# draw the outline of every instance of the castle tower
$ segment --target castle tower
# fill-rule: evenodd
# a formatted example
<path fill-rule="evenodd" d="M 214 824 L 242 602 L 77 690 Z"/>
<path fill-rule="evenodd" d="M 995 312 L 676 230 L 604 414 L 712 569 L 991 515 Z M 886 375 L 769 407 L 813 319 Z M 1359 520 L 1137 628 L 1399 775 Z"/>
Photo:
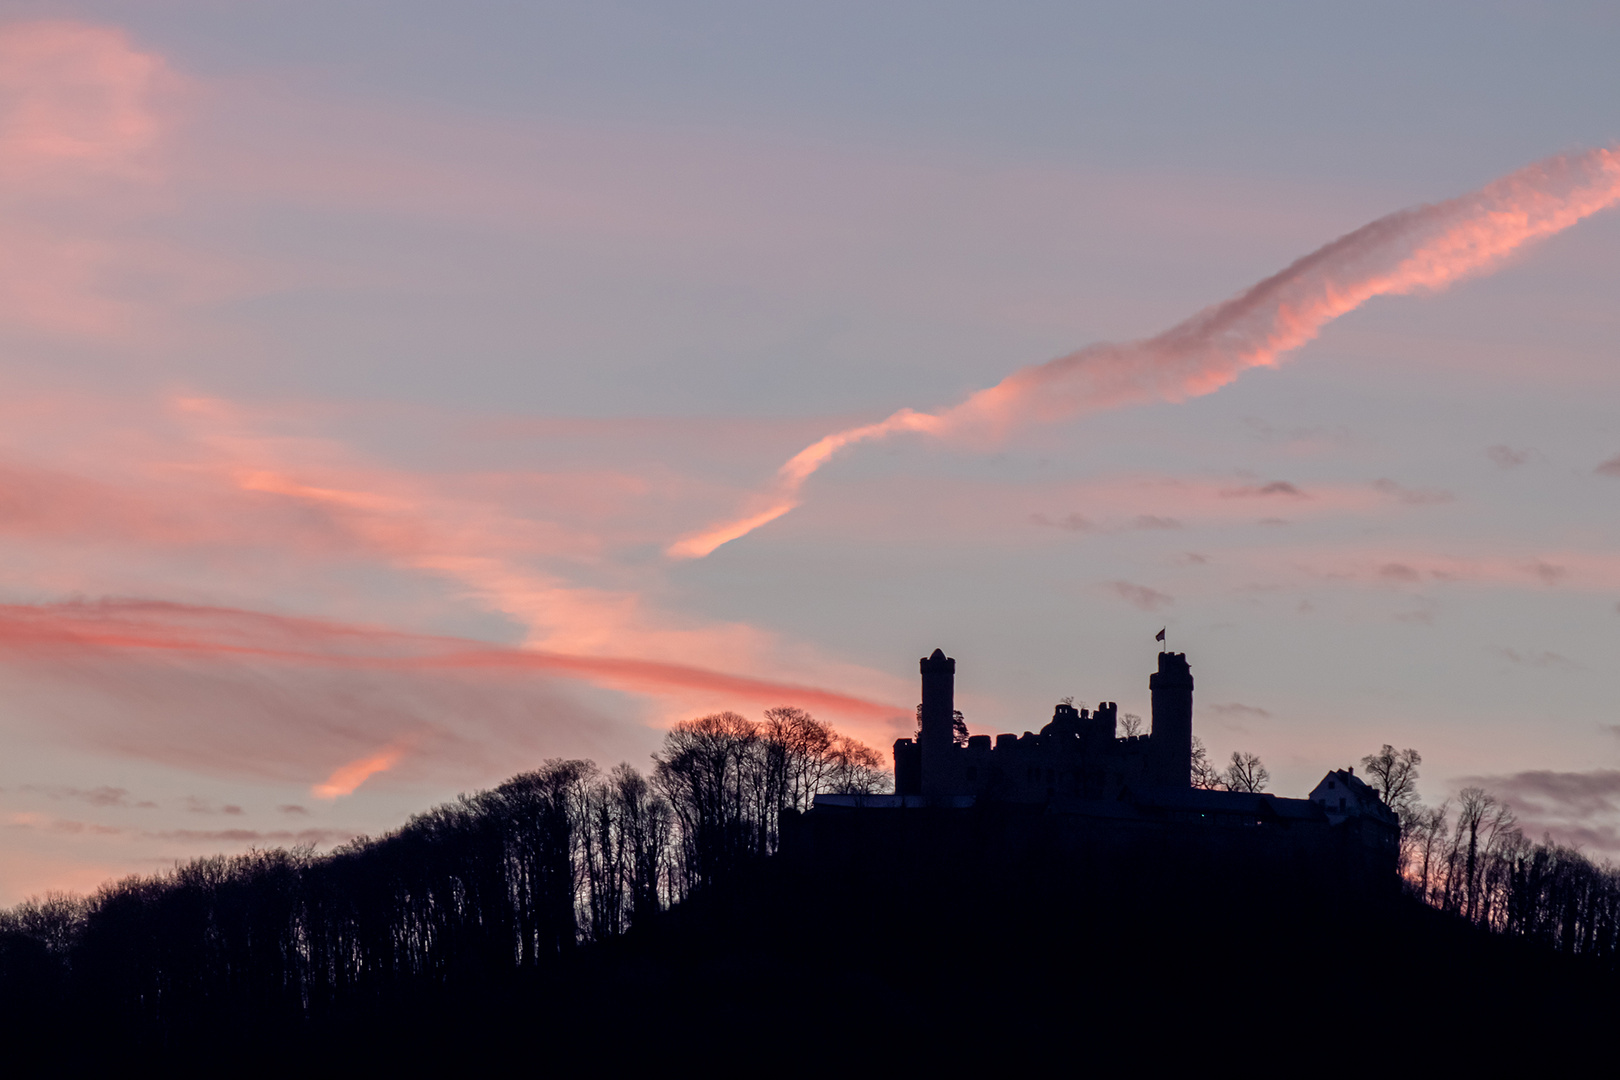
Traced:
<path fill-rule="evenodd" d="M 953 729 L 955 660 L 944 655 L 942 650 L 937 649 L 928 657 L 920 660 L 921 686 L 920 734 L 921 790 L 924 796 L 957 794 L 956 769 L 958 763 Z"/>
<path fill-rule="evenodd" d="M 1159 670 L 1150 677 L 1152 721 L 1151 738 L 1147 763 L 1148 780 L 1153 784 L 1172 787 L 1190 787 L 1193 681 L 1185 654 L 1160 653 L 1158 658 Z"/>

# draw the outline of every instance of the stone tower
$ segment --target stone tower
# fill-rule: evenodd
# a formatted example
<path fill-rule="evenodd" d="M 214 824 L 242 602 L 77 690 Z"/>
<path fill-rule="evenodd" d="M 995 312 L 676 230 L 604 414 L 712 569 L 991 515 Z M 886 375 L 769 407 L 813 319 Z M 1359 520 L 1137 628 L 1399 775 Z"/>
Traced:
<path fill-rule="evenodd" d="M 1149 783 L 1172 787 L 1190 787 L 1193 681 L 1185 654 L 1159 653 L 1158 671 L 1150 677 L 1152 721 L 1151 737 L 1146 772 Z"/>
<path fill-rule="evenodd" d="M 942 650 L 937 649 L 928 657 L 920 660 L 921 684 L 920 732 L 921 790 L 924 796 L 959 794 L 956 776 L 957 757 L 953 729 L 955 660 L 944 655 Z"/>

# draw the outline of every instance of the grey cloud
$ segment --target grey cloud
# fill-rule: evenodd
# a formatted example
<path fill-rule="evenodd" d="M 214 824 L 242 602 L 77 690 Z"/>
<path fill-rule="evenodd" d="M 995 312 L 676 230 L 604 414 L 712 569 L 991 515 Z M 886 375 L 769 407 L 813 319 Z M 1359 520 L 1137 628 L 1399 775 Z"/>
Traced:
<path fill-rule="evenodd" d="M 1486 453 L 1490 460 L 1499 467 L 1503 469 L 1511 469 L 1527 463 L 1531 456 L 1529 450 L 1518 450 L 1502 444 L 1497 444 L 1487 448 Z"/>
<path fill-rule="evenodd" d="M 1535 574 L 1546 584 L 1553 584 L 1567 576 L 1569 572 L 1565 567 L 1544 562 L 1536 562 L 1532 567 Z"/>
<path fill-rule="evenodd" d="M 1108 582 L 1108 587 L 1113 593 L 1139 609 L 1146 611 L 1155 611 L 1174 602 L 1172 597 L 1155 589 L 1122 581 Z"/>
<path fill-rule="evenodd" d="M 1596 466 L 1594 470 L 1598 474 L 1607 476 L 1620 477 L 1620 454 Z"/>
<path fill-rule="evenodd" d="M 1573 845 L 1611 857 L 1620 855 L 1620 770 L 1602 769 L 1588 772 L 1561 772 L 1549 770 L 1534 770 L 1505 775 L 1470 776 L 1459 779 L 1458 786 L 1482 786 L 1504 800 L 1518 816 L 1520 828 L 1530 837 L 1549 836 L 1555 841 Z"/>
<path fill-rule="evenodd" d="M 240 816 L 245 812 L 241 806 L 232 804 L 218 805 L 211 800 L 203 799 L 193 796 L 187 796 L 183 801 L 183 805 L 188 812 L 204 814 L 221 814 L 235 816 Z"/>
<path fill-rule="evenodd" d="M 1606 814 L 1620 815 L 1620 770 L 1605 769 L 1588 772 L 1560 772 L 1549 770 L 1532 770 L 1508 775 L 1464 777 L 1459 783 L 1484 787 L 1509 803 L 1520 815 L 1549 816 L 1579 821 Z"/>
<path fill-rule="evenodd" d="M 1052 527 L 1074 532 L 1088 532 L 1094 528 L 1093 523 L 1077 513 L 1072 513 L 1061 519 L 1055 520 L 1050 518 L 1043 514 L 1037 513 L 1030 515 L 1029 521 L 1037 526 Z"/>
<path fill-rule="evenodd" d="M 1234 702 L 1229 703 L 1213 704 L 1206 707 L 1217 715 L 1224 717 L 1245 717 L 1268 718 L 1272 715 L 1269 711 L 1263 708 Z"/>
<path fill-rule="evenodd" d="M 1281 497 L 1295 499 L 1301 499 L 1310 497 L 1295 485 L 1285 481 L 1273 481 L 1262 485 L 1250 485 L 1242 487 L 1222 490 L 1219 495 L 1224 498 L 1265 497 Z"/>
<path fill-rule="evenodd" d="M 1580 665 L 1559 654 L 1548 651 L 1521 653 L 1511 648 L 1497 647 L 1491 651 L 1512 663 L 1539 668 L 1580 669 Z"/>
<path fill-rule="evenodd" d="M 52 832 L 70 834 L 118 835 L 127 831 L 118 827 L 67 819 L 49 818 L 42 820 L 33 820 L 37 818 L 44 818 L 44 815 L 29 815 L 23 819 L 11 821 L 6 827 L 16 829 L 41 829 Z"/>
<path fill-rule="evenodd" d="M 156 803 L 145 800 L 137 802 L 132 800 L 130 792 L 126 789 L 119 787 L 104 786 L 88 789 L 66 786 L 22 785 L 19 790 L 44 795 L 53 799 L 65 799 L 83 802 L 95 807 L 129 807 L 148 808 L 155 807 Z"/>
<path fill-rule="evenodd" d="M 1558 842 L 1576 847 L 1586 851 L 1594 851 L 1612 856 L 1620 852 L 1620 829 L 1610 825 L 1595 826 L 1558 823 L 1542 828 L 1533 827 L 1526 830 L 1530 835 L 1546 835 Z"/>

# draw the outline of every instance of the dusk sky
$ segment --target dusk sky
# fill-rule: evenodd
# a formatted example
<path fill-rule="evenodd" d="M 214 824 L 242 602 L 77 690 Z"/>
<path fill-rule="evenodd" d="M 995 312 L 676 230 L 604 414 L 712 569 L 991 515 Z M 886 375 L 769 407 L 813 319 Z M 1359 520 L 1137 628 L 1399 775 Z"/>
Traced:
<path fill-rule="evenodd" d="M 560 756 L 645 767 L 670 722 L 710 711 L 797 704 L 883 751 L 913 728 L 918 659 L 938 646 L 958 660 L 957 701 L 974 733 L 1038 731 L 1066 695 L 1145 715 L 1160 627 L 1196 676 L 1195 730 L 1215 755 L 1258 752 L 1278 794 L 1296 796 L 1385 743 L 1420 750 L 1426 802 L 1479 783 L 1511 802 L 1524 828 L 1620 858 L 1620 6 L 1612 4 L 801 3 L 12 2 L 0 6 L 0 849 L 0 904 L 254 846 L 338 843 Z"/>

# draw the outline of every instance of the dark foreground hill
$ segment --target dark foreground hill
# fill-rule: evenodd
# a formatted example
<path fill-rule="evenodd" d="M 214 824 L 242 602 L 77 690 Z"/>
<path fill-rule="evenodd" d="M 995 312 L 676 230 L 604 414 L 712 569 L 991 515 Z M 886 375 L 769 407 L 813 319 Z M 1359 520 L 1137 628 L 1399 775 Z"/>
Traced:
<path fill-rule="evenodd" d="M 845 832 L 835 853 L 809 852 L 784 829 L 783 854 L 749 863 L 619 937 L 561 950 L 537 965 L 471 947 L 434 971 L 369 983 L 323 1004 L 247 970 L 188 991 L 176 957 L 95 955 L 92 941 L 65 966 L 39 943 L 13 936 L 2 947 L 7 1058 L 85 1071 L 141 1061 L 182 1070 L 399 1069 L 408 1073 L 521 1066 L 525 1072 L 747 1068 L 799 1074 L 948 1068 L 952 1071 L 1194 1067 L 1247 1072 L 1305 1067 L 1322 1055 L 1345 1066 L 1407 1071 L 1416 1061 L 1556 1055 L 1610 1030 L 1620 999 L 1608 968 L 1488 933 L 1402 896 L 1396 887 L 1323 862 L 1283 861 L 1173 842 L 1075 848 L 992 810 L 928 830 L 925 840 L 896 846 L 894 836 Z M 183 931 L 199 946 L 232 929 L 200 905 Z M 132 966 L 171 963 L 132 982 Z"/>

